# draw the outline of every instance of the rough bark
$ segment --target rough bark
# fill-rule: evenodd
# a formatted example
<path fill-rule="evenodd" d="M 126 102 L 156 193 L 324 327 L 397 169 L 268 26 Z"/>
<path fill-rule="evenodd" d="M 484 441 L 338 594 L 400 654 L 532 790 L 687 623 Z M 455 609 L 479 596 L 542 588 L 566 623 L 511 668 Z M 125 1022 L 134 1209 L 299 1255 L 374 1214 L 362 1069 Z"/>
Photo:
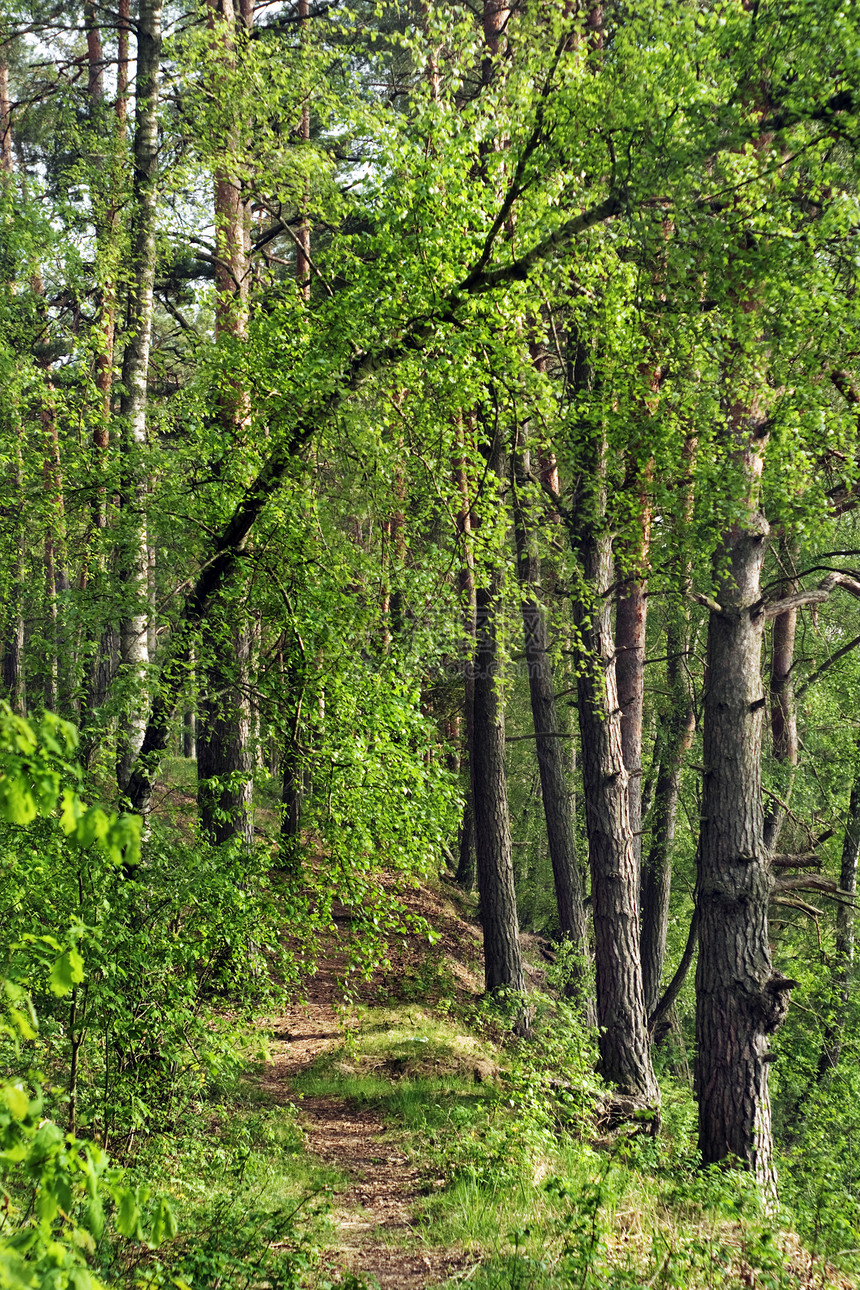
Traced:
<path fill-rule="evenodd" d="M 471 760 L 472 789 L 474 808 L 478 884 L 484 945 L 485 983 L 488 993 L 504 989 L 522 993 L 525 985 L 520 946 L 513 868 L 506 774 L 504 709 L 497 631 L 502 584 L 501 571 L 496 567 L 487 570 L 476 594 L 477 618 L 476 647 L 473 668 L 473 741 Z M 490 451 L 488 476 L 503 479 L 504 452 L 498 432 Z"/>
<path fill-rule="evenodd" d="M 581 879 L 576 852 L 575 821 L 565 758 L 564 741 L 558 736 L 563 732 L 558 716 L 546 616 L 539 601 L 540 577 L 540 560 L 529 519 L 527 493 L 530 465 L 528 447 L 522 447 L 515 460 L 514 483 L 514 517 L 528 681 L 543 804 L 561 934 L 573 943 L 584 969 L 588 951 L 587 928 Z"/>
<path fill-rule="evenodd" d="M 600 1060 L 602 1076 L 637 1106 L 657 1109 L 660 1092 L 653 1071 L 643 992 L 637 899 L 638 876 L 630 824 L 627 774 L 622 750 L 609 591 L 613 578 L 612 538 L 593 524 L 579 542 L 584 574 L 591 596 L 590 604 L 579 598 L 573 606 L 579 652 L 578 712 L 580 725 L 582 769 L 591 872 Z"/>
<path fill-rule="evenodd" d="M 719 607 L 710 612 L 704 706 L 704 781 L 697 895 L 700 944 L 696 980 L 697 1086 L 699 1094 L 699 1146 L 705 1164 L 734 1159 L 749 1167 L 766 1191 L 774 1190 L 770 1104 L 768 1090 L 769 1038 L 785 1019 L 792 982 L 773 973 L 768 936 L 768 907 L 772 883 L 768 854 L 764 846 L 761 789 L 761 755 L 765 700 L 760 676 L 764 618 L 761 609 L 761 571 L 769 528 L 756 502 L 766 436 L 755 427 L 738 431 L 738 455 L 748 487 L 747 515 L 726 533 L 714 557 Z"/>
<path fill-rule="evenodd" d="M 158 109 L 160 66 L 162 0 L 141 0 L 137 28 L 137 63 L 135 123 L 133 151 L 132 247 L 128 294 L 127 337 L 122 368 L 123 391 L 120 408 L 123 425 L 124 474 L 122 492 L 123 522 L 122 577 L 126 587 L 127 608 L 120 626 L 120 657 L 129 696 L 122 722 L 117 772 L 121 789 L 128 790 L 134 763 L 143 745 L 147 727 L 148 617 L 148 559 L 145 508 L 146 482 L 140 457 L 147 438 L 147 382 L 151 337 L 155 278 L 158 145 Z"/>
<path fill-rule="evenodd" d="M 633 851 L 638 870 L 641 858 L 642 812 L 642 762 L 645 644 L 647 609 L 647 583 L 635 577 L 624 582 L 617 601 L 615 638 L 617 653 L 616 670 L 619 708 L 621 712 L 620 729 L 623 758 L 628 777 L 628 803 Z"/>

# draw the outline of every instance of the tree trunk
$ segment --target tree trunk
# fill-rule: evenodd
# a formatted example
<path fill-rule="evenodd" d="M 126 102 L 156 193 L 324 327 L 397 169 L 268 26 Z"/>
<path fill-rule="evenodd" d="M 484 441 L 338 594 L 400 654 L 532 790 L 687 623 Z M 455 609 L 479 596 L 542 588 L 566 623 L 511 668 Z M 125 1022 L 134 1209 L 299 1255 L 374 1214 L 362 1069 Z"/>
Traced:
<path fill-rule="evenodd" d="M 17 408 L 12 407 L 9 428 L 14 444 L 11 472 L 12 523 L 6 525 L 11 537 L 9 557 L 9 595 L 5 608 L 2 630 L 2 678 L 5 695 L 16 714 L 26 714 L 26 694 L 24 664 L 24 629 L 23 604 L 25 551 L 24 486 L 22 448 L 22 428 Z M 13 161 L 13 141 L 8 66 L 0 50 L 0 187 L 5 193 L 12 185 Z"/>
<path fill-rule="evenodd" d="M 206 691 L 199 697 L 197 738 L 198 808 L 203 833 L 216 845 L 236 838 L 249 850 L 253 844 L 253 829 L 251 811 L 253 766 L 248 747 L 250 713 L 246 696 L 249 650 L 249 636 L 241 624 L 232 634 L 224 628 L 224 638 L 206 669 Z M 230 668 L 224 665 L 229 658 Z"/>
<path fill-rule="evenodd" d="M 196 759 L 196 736 L 197 718 L 195 710 L 189 707 L 183 712 L 183 756 L 188 759 Z"/>
<path fill-rule="evenodd" d="M 638 875 L 629 817 L 628 777 L 622 749 L 611 622 L 612 604 L 608 592 L 613 580 L 612 537 L 591 527 L 581 541 L 582 568 L 593 599 L 587 604 L 580 598 L 573 607 L 579 642 L 578 708 L 581 734 L 582 768 L 592 882 L 600 1061 L 602 1075 L 637 1107 L 658 1108 L 660 1097 L 652 1066 L 642 981 L 637 900 Z"/>
<path fill-rule="evenodd" d="M 641 872 L 641 953 L 646 1014 L 650 1017 L 658 1003 L 665 956 L 671 886 L 671 864 L 684 758 L 692 743 L 695 730 L 695 712 L 684 653 L 686 646 L 686 630 L 678 631 L 678 622 L 670 622 L 667 629 L 667 710 L 661 715 L 660 763 L 654 797 L 650 845 Z M 684 612 L 681 620 L 686 629 L 688 615 Z"/>
<path fill-rule="evenodd" d="M 623 584 L 617 599 L 615 640 L 617 653 L 616 668 L 622 752 L 628 777 L 628 804 L 633 852 L 638 872 L 641 861 L 642 827 L 642 754 L 644 699 L 644 673 L 647 606 L 647 583 L 636 577 L 632 577 Z"/>
<path fill-rule="evenodd" d="M 799 748 L 793 674 L 794 650 L 798 610 L 792 608 L 774 619 L 772 630 L 772 656 L 770 686 L 771 728 L 774 760 L 784 768 L 785 780 L 780 786 L 782 801 L 786 803 L 790 800 L 793 778 L 798 762 Z M 775 851 L 786 816 L 785 806 L 780 801 L 773 801 L 766 816 L 764 827 L 764 844 L 768 851 Z M 790 576 L 783 580 L 778 595 L 787 596 L 798 590 L 797 578 Z M 780 544 L 783 561 L 791 561 L 794 553 L 784 540 Z"/>
<path fill-rule="evenodd" d="M 484 944 L 485 984 L 488 992 L 507 989 L 523 994 L 525 986 L 519 938 L 507 793 L 504 708 L 496 626 L 502 591 L 502 574 L 496 566 L 485 573 L 485 581 L 476 591 L 477 620 L 476 647 L 473 669 L 473 738 L 471 769 L 474 810 L 478 884 Z M 504 450 L 498 430 L 489 451 L 488 476 L 503 479 Z"/>
<path fill-rule="evenodd" d="M 147 725 L 148 617 L 148 559 L 145 505 L 147 488 L 141 459 L 147 431 L 147 386 L 153 310 L 156 251 L 156 229 L 158 149 L 158 108 L 160 65 L 162 0 L 140 0 L 137 34 L 137 60 L 132 221 L 126 346 L 123 360 L 121 412 L 124 439 L 122 577 L 126 587 L 126 610 L 120 626 L 120 656 L 128 691 L 118 754 L 118 782 L 123 791 L 129 786 L 132 768 L 143 743 Z"/>
<path fill-rule="evenodd" d="M 747 519 L 734 523 L 717 550 L 714 563 L 720 610 L 710 612 L 704 706 L 704 783 L 697 897 L 700 944 L 696 979 L 697 1085 L 699 1096 L 699 1146 L 705 1164 L 734 1158 L 749 1167 L 767 1192 L 775 1187 L 768 1085 L 769 1037 L 784 1021 L 792 982 L 773 973 L 768 936 L 768 906 L 772 883 L 768 854 L 764 846 L 761 792 L 761 752 L 765 705 L 760 672 L 764 617 L 761 611 L 761 571 L 769 529 L 756 500 L 766 438 L 753 427 L 739 437 L 739 453 L 748 487 Z"/>
<path fill-rule="evenodd" d="M 577 951 L 584 975 L 588 951 L 587 929 L 581 879 L 576 853 L 575 821 L 566 764 L 562 725 L 558 718 L 546 617 L 537 597 L 540 583 L 540 560 L 530 527 L 526 497 L 530 467 L 528 448 L 522 447 L 516 461 L 513 496 L 518 569 L 522 593 L 521 603 L 530 698 L 543 803 L 561 933 L 570 940 Z"/>
<path fill-rule="evenodd" d="M 284 742 L 282 772 L 282 800 L 281 837 L 290 868 L 297 865 L 297 847 L 300 836 L 303 793 L 304 765 L 300 744 L 304 690 L 302 675 L 303 669 L 294 657 L 286 668 L 286 693 L 292 706 L 292 721 Z"/>
<path fill-rule="evenodd" d="M 623 758 L 628 777 L 628 803 L 633 851 L 638 874 L 641 867 L 642 841 L 642 759 L 646 633 L 648 600 L 646 576 L 651 534 L 651 502 L 644 485 L 651 468 L 643 479 L 638 470 L 634 452 L 630 450 L 624 491 L 632 497 L 637 510 L 637 531 L 634 537 L 624 543 L 627 577 L 620 585 L 617 598 L 615 642 L 616 650 L 616 679 L 620 712 L 620 732 Z"/>
<path fill-rule="evenodd" d="M 103 481 L 109 460 L 117 307 L 117 280 L 121 213 L 115 194 L 122 189 L 122 171 L 126 163 L 125 119 L 128 72 L 128 0 L 122 0 L 118 16 L 117 95 L 113 130 L 104 111 L 104 54 L 95 0 L 87 0 L 85 12 L 88 50 L 90 119 L 94 129 L 105 132 L 105 153 L 94 159 L 98 177 L 94 184 L 93 202 L 96 226 L 96 264 L 98 272 L 95 333 L 95 382 L 100 404 L 94 411 L 91 441 L 94 471 L 98 481 L 90 505 L 90 532 L 82 585 L 98 588 L 106 576 L 105 536 L 108 525 L 108 494 Z M 95 713 L 106 700 L 113 670 L 113 659 L 119 647 L 115 628 L 101 622 L 84 628 L 81 727 L 85 754 L 100 732 L 87 733 Z"/>
<path fill-rule="evenodd" d="M 818 1066 L 819 1082 L 838 1065 L 842 1048 L 842 1033 L 853 971 L 855 940 L 854 933 L 858 862 L 860 855 L 860 774 L 855 779 L 851 790 L 842 851 L 839 889 L 849 897 L 837 904 L 836 923 L 836 941 L 833 980 L 835 997 L 835 1014 L 825 1031 Z"/>
<path fill-rule="evenodd" d="M 9 566 L 9 594 L 4 610 L 2 645 L 2 677 L 4 692 L 14 712 L 26 716 L 26 693 L 24 663 L 24 642 L 25 626 L 23 613 L 26 534 L 24 515 L 24 487 L 21 445 L 21 428 L 16 409 L 13 409 L 14 454 L 11 475 L 13 505 L 12 522 L 7 524 L 10 537 Z"/>
<path fill-rule="evenodd" d="M 198 797 L 202 828 L 217 843 L 236 836 L 249 848 L 252 841 L 251 808 L 253 766 L 249 751 L 250 710 L 247 696 L 251 633 L 246 620 L 239 620 L 232 633 L 224 630 L 215 634 L 211 643 L 211 655 L 206 664 L 205 694 L 200 703 L 197 741 L 198 771 L 201 782 Z M 235 170 L 238 141 L 229 131 L 224 139 L 221 163 L 215 177 L 214 194 L 217 258 L 215 273 L 216 293 L 216 339 L 234 343 L 246 337 L 249 276 L 248 241 L 249 215 Z M 240 441 L 248 426 L 248 394 L 240 383 L 232 383 L 220 396 L 219 419 L 227 441 Z M 209 0 L 210 18 L 226 66 L 236 67 L 236 22 L 233 0 Z M 232 611 L 239 614 L 244 607 L 237 601 L 232 604 Z"/>
<path fill-rule="evenodd" d="M 467 892 L 473 892 L 476 880 L 475 833 L 471 789 L 469 785 L 466 795 L 458 842 L 458 860 L 456 874 L 456 882 Z"/>
<path fill-rule="evenodd" d="M 456 435 L 458 450 L 452 468 L 459 495 L 459 507 L 456 520 L 458 539 L 462 544 L 462 556 L 459 573 L 459 581 L 464 633 L 462 647 L 463 668 L 465 744 L 461 767 L 465 777 L 465 803 L 459 842 L 457 881 L 466 891 L 473 891 L 476 882 L 475 819 L 471 771 L 474 742 L 474 672 L 471 664 L 476 648 L 477 613 L 474 555 L 472 541 L 473 520 L 465 456 L 466 442 L 466 423 L 462 415 L 457 418 Z"/>

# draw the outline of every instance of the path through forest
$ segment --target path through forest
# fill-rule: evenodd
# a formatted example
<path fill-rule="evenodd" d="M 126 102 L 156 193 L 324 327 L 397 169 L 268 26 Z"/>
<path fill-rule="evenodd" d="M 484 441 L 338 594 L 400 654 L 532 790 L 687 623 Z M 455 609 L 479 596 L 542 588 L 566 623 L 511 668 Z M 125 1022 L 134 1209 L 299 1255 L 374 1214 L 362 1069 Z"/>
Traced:
<path fill-rule="evenodd" d="M 297 1101 L 291 1080 L 312 1066 L 318 1057 L 341 1046 L 344 1038 L 335 1007 L 338 997 L 337 973 L 344 960 L 333 941 L 331 953 L 308 983 L 308 1002 L 285 1010 L 275 1022 L 271 1058 L 263 1078 L 263 1090 L 280 1102 L 298 1101 L 300 1123 L 306 1135 L 308 1150 L 350 1177 L 350 1186 L 338 1194 L 334 1216 L 337 1232 L 333 1250 L 325 1257 L 329 1266 L 376 1281 L 383 1290 L 412 1290 L 444 1281 L 448 1277 L 473 1265 L 467 1254 L 429 1245 L 414 1223 L 415 1205 L 427 1180 L 400 1147 L 396 1132 L 372 1109 L 338 1096 L 306 1096 Z M 349 920 L 337 918 L 341 925 Z"/>

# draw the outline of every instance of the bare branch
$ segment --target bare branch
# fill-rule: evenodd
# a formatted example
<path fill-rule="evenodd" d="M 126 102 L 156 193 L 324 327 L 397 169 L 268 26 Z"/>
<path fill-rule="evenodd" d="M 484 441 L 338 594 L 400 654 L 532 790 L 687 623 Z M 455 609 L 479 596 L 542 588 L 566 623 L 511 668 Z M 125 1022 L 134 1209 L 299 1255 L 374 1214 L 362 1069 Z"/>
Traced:
<path fill-rule="evenodd" d="M 826 576 L 817 587 L 799 591 L 789 596 L 766 605 L 761 603 L 750 612 L 762 613 L 766 619 L 771 619 L 791 610 L 811 604 L 825 603 L 837 585 L 860 599 L 860 580 L 844 572 L 834 571 Z"/>

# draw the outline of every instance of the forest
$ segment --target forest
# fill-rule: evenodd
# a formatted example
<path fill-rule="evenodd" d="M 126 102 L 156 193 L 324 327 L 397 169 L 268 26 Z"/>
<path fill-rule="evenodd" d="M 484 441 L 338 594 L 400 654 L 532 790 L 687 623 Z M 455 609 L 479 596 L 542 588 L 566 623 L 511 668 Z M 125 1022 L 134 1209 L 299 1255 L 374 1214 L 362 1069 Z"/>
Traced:
<path fill-rule="evenodd" d="M 860 819 L 860 657 L 860 11 L 856 0 L 1 0 L 0 32 L 0 1290 L 334 1290 L 473 1285 L 479 1290 L 622 1287 L 854 1287 L 860 1285 L 860 992 L 854 970 Z"/>

